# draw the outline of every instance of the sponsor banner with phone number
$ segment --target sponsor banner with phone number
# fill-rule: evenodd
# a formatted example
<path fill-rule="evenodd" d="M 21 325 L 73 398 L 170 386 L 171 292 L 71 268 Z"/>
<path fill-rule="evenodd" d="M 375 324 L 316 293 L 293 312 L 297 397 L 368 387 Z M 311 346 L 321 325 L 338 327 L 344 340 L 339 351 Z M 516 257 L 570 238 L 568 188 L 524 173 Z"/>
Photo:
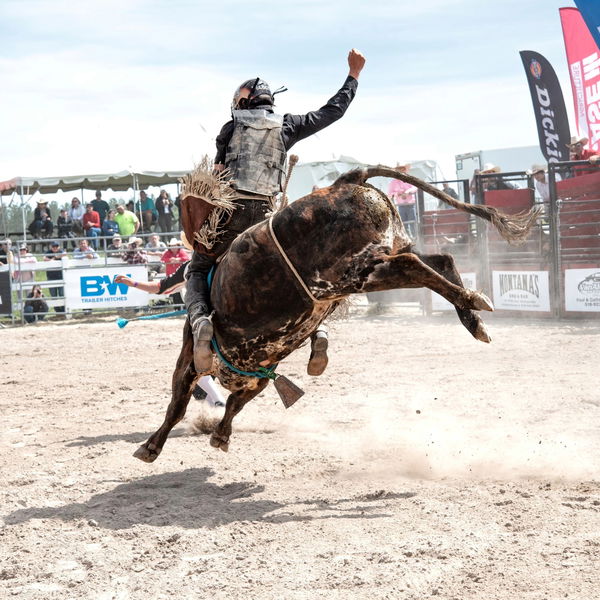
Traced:
<path fill-rule="evenodd" d="M 137 281 L 148 282 L 146 265 L 124 265 L 117 267 L 111 267 L 64 270 L 66 306 L 68 310 L 136 306 L 147 306 L 149 294 L 133 287 L 129 287 L 124 284 L 115 282 L 115 277 L 120 274 L 128 276 Z"/>
<path fill-rule="evenodd" d="M 565 290 L 565 310 L 568 311 L 600 312 L 600 268 L 590 269 L 567 269 L 564 272 Z"/>

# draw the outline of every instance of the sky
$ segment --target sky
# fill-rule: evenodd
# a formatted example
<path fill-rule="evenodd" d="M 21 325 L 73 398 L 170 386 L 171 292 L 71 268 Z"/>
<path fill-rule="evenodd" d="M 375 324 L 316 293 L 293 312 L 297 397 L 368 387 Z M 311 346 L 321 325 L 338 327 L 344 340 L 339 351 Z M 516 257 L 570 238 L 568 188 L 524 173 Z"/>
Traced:
<path fill-rule="evenodd" d="M 339 89 L 348 72 L 347 53 L 354 46 L 367 57 L 355 100 L 342 120 L 293 147 L 301 162 L 328 160 L 344 155 L 369 163 L 393 164 L 419 160 L 436 160 L 445 178 L 455 178 L 454 155 L 484 149 L 538 145 L 532 105 L 519 50 L 535 50 L 546 57 L 558 73 L 573 129 L 573 106 L 558 10 L 560 6 L 575 6 L 572 1 L 542 0 L 431 0 L 420 2 L 401 0 L 297 0 L 292 3 L 268 0 L 239 1 L 168 0 L 1 0 L 0 5 L 0 103 L 0 181 L 17 176 L 56 176 L 135 170 L 188 170 L 206 154 L 214 155 L 214 138 L 229 117 L 232 94 L 241 81 L 258 76 L 270 83 L 272 90 L 284 84 L 290 90 L 277 96 L 277 112 L 303 113 L 319 108 Z"/>

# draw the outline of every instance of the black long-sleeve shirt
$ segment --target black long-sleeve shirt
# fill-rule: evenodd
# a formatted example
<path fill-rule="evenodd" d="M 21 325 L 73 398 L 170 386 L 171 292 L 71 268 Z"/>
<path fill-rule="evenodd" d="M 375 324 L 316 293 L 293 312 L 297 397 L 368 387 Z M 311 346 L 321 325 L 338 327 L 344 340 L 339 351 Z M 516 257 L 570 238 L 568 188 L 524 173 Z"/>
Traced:
<path fill-rule="evenodd" d="M 294 144 L 325 128 L 342 117 L 352 101 L 356 93 L 358 81 L 349 75 L 340 89 L 322 108 L 303 115 L 293 115 L 288 113 L 283 116 L 282 135 L 285 149 L 289 150 Z M 224 125 L 216 139 L 217 151 L 215 158 L 215 164 L 224 164 L 228 145 L 232 135 L 234 124 L 232 119 Z M 270 112 L 274 112 L 271 107 L 261 107 L 266 109 Z"/>

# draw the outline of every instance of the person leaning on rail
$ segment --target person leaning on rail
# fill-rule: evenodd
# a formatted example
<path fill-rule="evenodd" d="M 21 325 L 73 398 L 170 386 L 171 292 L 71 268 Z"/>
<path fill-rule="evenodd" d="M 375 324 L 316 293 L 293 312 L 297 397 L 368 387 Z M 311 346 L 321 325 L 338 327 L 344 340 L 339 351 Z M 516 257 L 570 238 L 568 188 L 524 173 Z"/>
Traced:
<path fill-rule="evenodd" d="M 152 294 L 169 295 L 173 294 L 178 295 L 182 292 L 185 285 L 185 279 L 184 275 L 190 260 L 188 260 L 179 266 L 175 272 L 160 280 L 155 280 L 148 282 L 134 280 L 128 276 L 124 275 L 117 275 L 114 282 L 124 284 L 129 287 L 133 287 Z M 201 378 L 196 385 L 192 393 L 197 400 L 206 399 L 211 406 L 218 407 L 223 407 L 225 402 L 219 390 L 211 377 L 207 375 Z"/>
<path fill-rule="evenodd" d="M 341 118 L 346 112 L 356 93 L 359 75 L 365 65 L 365 57 L 353 48 L 348 55 L 349 74 L 337 93 L 321 109 L 302 115 L 279 115 L 274 112 L 274 95 L 283 89 L 272 93 L 267 83 L 258 77 L 244 82 L 236 89 L 232 103 L 232 119 L 225 124 L 216 139 L 217 153 L 214 162 L 215 171 L 225 171 L 235 192 L 234 200 L 236 207 L 217 241 L 208 252 L 196 243 L 188 271 L 186 303 L 194 339 L 194 362 L 198 372 L 206 372 L 212 365 L 211 341 L 213 334 L 212 320 L 209 316 L 209 293 L 207 277 L 218 257 L 224 253 L 237 235 L 264 219 L 274 197 L 281 192 L 285 174 L 286 153 L 295 143 L 316 133 Z M 313 336 L 308 371 L 310 375 L 321 375 L 327 364 L 327 335 L 322 331 L 319 336 Z"/>

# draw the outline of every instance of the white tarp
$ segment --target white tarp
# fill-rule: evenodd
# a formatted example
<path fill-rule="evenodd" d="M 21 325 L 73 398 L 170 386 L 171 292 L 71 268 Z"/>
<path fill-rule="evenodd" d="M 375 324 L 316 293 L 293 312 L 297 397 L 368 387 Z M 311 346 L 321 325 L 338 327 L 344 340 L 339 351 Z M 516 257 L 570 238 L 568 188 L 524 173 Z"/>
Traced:
<path fill-rule="evenodd" d="M 292 201 L 309 194 L 315 185 L 320 188 L 329 186 L 342 174 L 355 168 L 364 168 L 368 165 L 348 156 L 340 156 L 337 160 L 306 163 L 300 163 L 296 165 L 291 176 L 287 192 L 288 198 Z M 437 181 L 437 162 L 429 160 L 409 161 L 410 166 L 409 173 L 426 181 Z M 387 193 L 387 189 L 391 180 L 387 178 L 377 177 L 369 180 L 369 183 Z M 396 165 L 386 165 L 392 168 Z"/>

